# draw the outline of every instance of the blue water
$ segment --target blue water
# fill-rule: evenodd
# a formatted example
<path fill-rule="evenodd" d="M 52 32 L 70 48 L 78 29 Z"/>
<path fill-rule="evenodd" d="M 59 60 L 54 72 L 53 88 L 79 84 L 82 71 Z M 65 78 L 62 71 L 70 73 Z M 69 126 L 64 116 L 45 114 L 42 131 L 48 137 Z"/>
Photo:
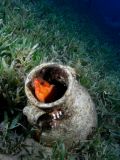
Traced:
<path fill-rule="evenodd" d="M 97 35 L 99 40 L 99 35 L 101 35 L 100 38 L 101 40 L 99 41 L 105 41 L 102 43 L 108 43 L 110 47 L 114 47 L 112 48 L 116 50 L 111 54 L 109 55 L 108 62 L 109 60 L 109 59 L 113 59 L 109 65 L 111 68 L 115 68 L 115 70 L 117 70 L 119 69 L 120 61 L 120 0 L 54 0 L 54 3 L 56 3 L 58 8 L 61 7 L 69 7 L 72 15 L 72 16 L 79 21 L 77 21 L 81 26 L 81 23 L 87 23 L 85 22 L 81 22 L 81 17 L 87 16 L 89 20 L 89 23 L 97 28 L 96 37 Z M 95 29 L 91 30 L 91 34 L 95 31 L 93 30 Z M 77 14 L 77 19 L 76 17 Z"/>
<path fill-rule="evenodd" d="M 84 12 L 85 13 L 89 14 L 87 15 L 92 15 L 95 23 L 99 25 L 100 28 L 101 26 L 101 30 L 106 31 L 106 30 L 110 32 L 108 34 L 112 33 L 111 34 L 116 36 L 117 42 L 120 38 L 120 0 L 68 0 L 64 0 L 58 1 L 60 0 L 54 0 L 60 5 L 66 5 L 71 7 L 74 11 L 76 13 L 79 15 Z"/>

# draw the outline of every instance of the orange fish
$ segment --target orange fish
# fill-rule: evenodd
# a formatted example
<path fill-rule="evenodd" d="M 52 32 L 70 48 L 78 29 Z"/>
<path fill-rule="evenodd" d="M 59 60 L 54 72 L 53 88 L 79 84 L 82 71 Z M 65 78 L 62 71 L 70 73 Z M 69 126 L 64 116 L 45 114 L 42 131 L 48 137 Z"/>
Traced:
<path fill-rule="evenodd" d="M 35 94 L 37 98 L 40 102 L 45 102 L 47 98 L 51 96 L 52 97 L 53 96 L 54 86 L 55 85 L 50 84 L 46 81 L 41 78 L 35 78 L 33 82 L 33 83 L 35 90 Z"/>

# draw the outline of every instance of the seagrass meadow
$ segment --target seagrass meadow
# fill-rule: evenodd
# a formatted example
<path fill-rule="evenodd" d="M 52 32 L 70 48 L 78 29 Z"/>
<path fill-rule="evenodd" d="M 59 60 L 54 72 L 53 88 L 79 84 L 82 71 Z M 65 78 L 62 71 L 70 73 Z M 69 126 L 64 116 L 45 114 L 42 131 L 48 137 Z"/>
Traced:
<path fill-rule="evenodd" d="M 13 159 L 18 156 L 23 149 L 25 154 L 26 155 L 19 157 L 20 159 L 63 160 L 120 160 L 120 48 L 118 44 L 104 34 L 98 26 L 92 19 L 92 16 L 82 11 L 78 16 L 70 7 L 66 6 L 58 7 L 58 3 L 56 4 L 51 0 L 5 0 L 4 1 L 0 0 L 0 156 L 4 155 L 6 160 L 13 156 Z M 77 73 L 77 79 L 82 85 L 86 87 L 95 103 L 98 117 L 98 126 L 92 138 L 75 145 L 69 150 L 66 149 L 62 141 L 56 142 L 53 146 L 51 155 L 48 154 L 40 148 L 38 143 L 37 152 L 35 148 L 30 152 L 28 148 L 29 144 L 26 145 L 25 140 L 32 137 L 33 129 L 27 122 L 25 117 L 23 115 L 22 110 L 27 103 L 27 99 L 24 92 L 24 83 L 26 76 L 33 67 L 44 62 L 56 62 L 74 67 Z"/>

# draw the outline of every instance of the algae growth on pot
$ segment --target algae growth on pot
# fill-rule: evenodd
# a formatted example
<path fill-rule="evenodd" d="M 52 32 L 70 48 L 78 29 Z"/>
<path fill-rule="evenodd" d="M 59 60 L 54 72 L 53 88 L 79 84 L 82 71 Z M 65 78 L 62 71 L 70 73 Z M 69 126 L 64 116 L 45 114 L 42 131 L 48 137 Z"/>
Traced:
<path fill-rule="evenodd" d="M 26 80 L 25 85 L 25 90 L 27 97 L 29 101 L 27 106 L 23 109 L 23 113 L 27 116 L 28 121 L 39 128 L 41 132 L 40 139 L 42 141 L 49 144 L 49 145 L 56 141 L 60 139 L 62 139 L 64 143 L 65 143 L 67 148 L 70 148 L 73 144 L 74 143 L 78 143 L 81 139 L 81 141 L 85 140 L 88 136 L 92 134 L 94 128 L 95 129 L 97 125 L 97 120 L 95 108 L 94 104 L 90 96 L 83 86 L 79 85 L 76 79 L 76 74 L 74 70 L 68 66 L 59 65 L 55 63 L 44 63 L 40 65 L 34 68 L 29 74 Z M 43 78 L 43 79 L 51 81 L 51 83 L 56 82 L 58 82 L 53 84 L 56 90 L 53 94 L 49 93 L 51 95 L 48 97 L 53 96 L 53 101 L 45 102 L 47 101 L 44 102 L 35 97 L 34 93 L 31 88 L 29 84 L 33 82 L 36 77 Z M 61 90 L 64 91 L 62 96 L 59 96 L 59 100 L 58 98 L 56 98 L 58 93 L 57 90 L 60 89 L 59 86 L 61 82 Z M 47 131 L 43 130 L 44 126 L 49 126 L 49 128 L 52 123 L 51 129 L 46 129 Z M 51 120 L 47 119 L 47 114 L 48 116 L 53 115 L 53 119 L 51 116 Z M 42 90 L 39 90 L 39 94 L 43 94 Z M 64 90 L 65 86 L 67 86 L 66 93 Z M 46 114 L 46 119 L 41 117 L 45 117 Z M 61 113 L 61 115 L 59 115 L 57 114 Z M 61 116 L 63 114 L 62 118 L 60 118 Z M 46 88 L 44 88 L 45 92 Z M 55 96 L 56 99 L 54 99 Z M 34 85 L 33 88 L 35 87 Z M 49 113 L 54 113 L 52 114 Z"/>

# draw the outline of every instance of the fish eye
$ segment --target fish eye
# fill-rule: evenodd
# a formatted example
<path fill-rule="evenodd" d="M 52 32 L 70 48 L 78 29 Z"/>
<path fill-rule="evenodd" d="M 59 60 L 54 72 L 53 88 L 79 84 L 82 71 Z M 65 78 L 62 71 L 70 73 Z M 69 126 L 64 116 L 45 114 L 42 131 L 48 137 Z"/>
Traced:
<path fill-rule="evenodd" d="M 45 85 L 44 84 L 43 80 L 42 82 L 40 82 L 41 85 Z"/>

